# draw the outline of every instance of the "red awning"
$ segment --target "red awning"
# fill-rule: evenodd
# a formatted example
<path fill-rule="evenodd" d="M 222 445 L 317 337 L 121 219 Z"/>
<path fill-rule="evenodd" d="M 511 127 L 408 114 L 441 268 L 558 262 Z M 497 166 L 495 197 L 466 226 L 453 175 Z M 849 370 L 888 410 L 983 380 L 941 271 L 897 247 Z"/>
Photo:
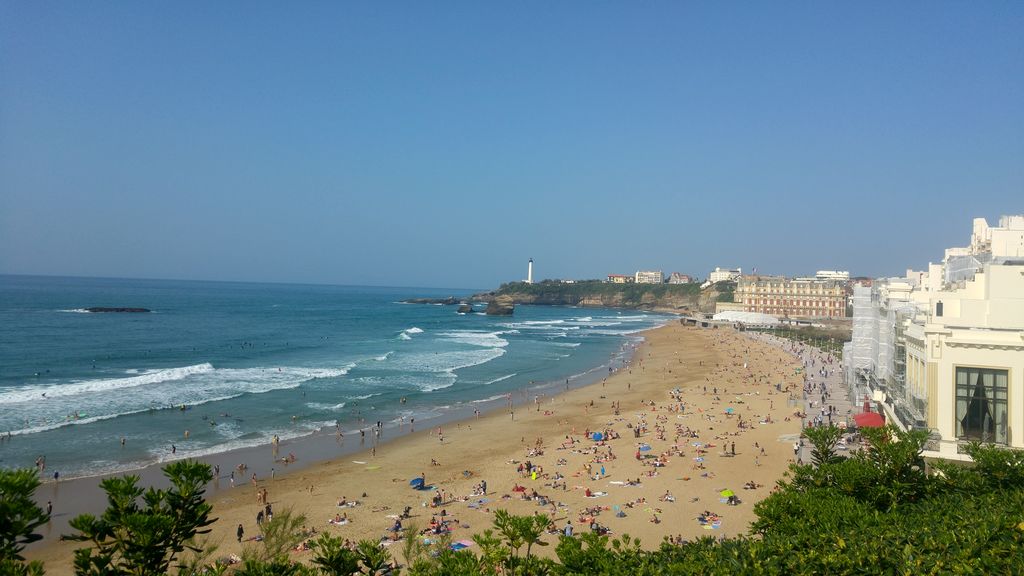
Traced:
<path fill-rule="evenodd" d="M 858 427 L 883 427 L 885 424 L 885 419 L 881 414 L 873 412 L 867 412 L 854 415 L 854 419 Z"/>

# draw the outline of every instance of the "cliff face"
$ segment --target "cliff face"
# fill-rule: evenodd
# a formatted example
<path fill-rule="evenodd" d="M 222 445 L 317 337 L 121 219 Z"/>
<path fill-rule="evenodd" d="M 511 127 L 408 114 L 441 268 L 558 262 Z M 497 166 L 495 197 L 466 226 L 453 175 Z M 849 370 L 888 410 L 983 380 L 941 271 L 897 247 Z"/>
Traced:
<path fill-rule="evenodd" d="M 490 315 L 502 315 L 500 316 L 511 315 L 514 313 L 514 299 L 506 295 L 499 295 L 489 301 L 485 314 Z"/>
<path fill-rule="evenodd" d="M 571 284 L 552 282 L 544 282 L 536 284 L 514 283 L 504 285 L 496 291 L 474 295 L 472 300 L 489 302 L 499 297 L 509 296 L 514 304 L 543 305 L 562 305 L 588 307 L 602 307 L 683 311 L 713 311 L 719 292 L 712 289 L 701 291 L 697 285 L 637 284 L 618 285 L 601 282 L 582 282 Z"/>

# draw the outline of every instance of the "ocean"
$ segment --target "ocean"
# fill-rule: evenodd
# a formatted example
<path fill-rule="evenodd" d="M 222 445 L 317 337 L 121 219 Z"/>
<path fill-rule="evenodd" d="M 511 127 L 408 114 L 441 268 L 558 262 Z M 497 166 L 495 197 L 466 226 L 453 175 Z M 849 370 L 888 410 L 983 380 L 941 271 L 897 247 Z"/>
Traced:
<path fill-rule="evenodd" d="M 45 456 L 47 471 L 59 470 L 62 477 L 88 476 L 136 469 L 173 459 L 204 456 L 268 443 L 275 435 L 284 440 L 339 429 L 347 436 L 380 423 L 439 420 L 503 405 L 507 394 L 527 402 L 537 390 L 563 389 L 566 378 L 574 385 L 597 380 L 621 363 L 641 331 L 669 322 L 670 316 L 643 312 L 591 308 L 518 306 L 513 317 L 485 316 L 481 305 L 473 313 L 458 314 L 455 306 L 402 304 L 403 298 L 469 296 L 473 290 L 13 276 L 0 275 L 0 433 L 11 437 L 0 442 L 0 467 L 32 467 L 39 456 Z M 151 313 L 89 313 L 85 307 L 147 307 Z"/>

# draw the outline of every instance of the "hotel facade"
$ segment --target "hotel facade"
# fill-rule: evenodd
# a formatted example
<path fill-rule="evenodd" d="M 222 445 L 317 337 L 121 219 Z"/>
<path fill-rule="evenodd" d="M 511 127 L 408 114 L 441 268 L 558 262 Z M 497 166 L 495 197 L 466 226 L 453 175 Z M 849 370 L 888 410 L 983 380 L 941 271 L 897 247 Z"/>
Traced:
<path fill-rule="evenodd" d="M 841 318 L 847 316 L 847 306 L 846 283 L 838 280 L 821 280 L 814 278 L 799 278 L 793 279 L 775 276 L 759 276 L 748 275 L 740 277 L 734 294 L 734 301 L 743 305 L 743 311 L 756 312 L 782 317 L 801 318 Z"/>

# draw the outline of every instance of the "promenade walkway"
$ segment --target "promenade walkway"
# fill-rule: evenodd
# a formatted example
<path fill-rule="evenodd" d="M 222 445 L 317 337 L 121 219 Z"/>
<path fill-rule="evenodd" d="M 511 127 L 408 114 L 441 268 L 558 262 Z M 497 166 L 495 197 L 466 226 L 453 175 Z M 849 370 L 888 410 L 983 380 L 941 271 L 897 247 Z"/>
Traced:
<path fill-rule="evenodd" d="M 850 392 L 843 378 L 842 365 L 838 358 L 815 347 L 766 333 L 748 332 L 749 337 L 771 343 L 796 356 L 803 365 L 804 387 L 801 393 L 802 407 L 798 405 L 805 414 L 802 424 L 803 429 L 814 424 L 816 419 L 823 424 L 838 424 L 842 422 L 853 426 L 853 415 L 861 411 L 850 402 Z M 796 453 L 796 457 L 804 462 L 808 462 L 810 457 L 810 446 L 800 441 L 801 447 Z"/>

